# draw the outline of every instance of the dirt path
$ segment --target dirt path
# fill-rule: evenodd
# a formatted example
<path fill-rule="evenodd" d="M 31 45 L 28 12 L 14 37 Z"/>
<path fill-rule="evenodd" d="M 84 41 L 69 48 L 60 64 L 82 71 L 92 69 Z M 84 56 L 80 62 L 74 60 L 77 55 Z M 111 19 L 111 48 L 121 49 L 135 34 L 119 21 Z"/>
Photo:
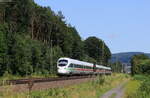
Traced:
<path fill-rule="evenodd" d="M 101 97 L 99 98 L 122 98 L 124 94 L 124 85 L 128 82 L 126 81 L 122 83 L 115 88 L 114 88 L 111 90 L 107 92 Z"/>

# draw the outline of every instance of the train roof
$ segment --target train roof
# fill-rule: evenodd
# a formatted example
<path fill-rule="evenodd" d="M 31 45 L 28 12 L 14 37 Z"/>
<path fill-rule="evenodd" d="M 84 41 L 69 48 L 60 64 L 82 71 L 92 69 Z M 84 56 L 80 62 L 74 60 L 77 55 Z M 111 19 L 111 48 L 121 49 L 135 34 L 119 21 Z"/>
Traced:
<path fill-rule="evenodd" d="M 101 65 L 97 65 L 95 66 L 99 68 L 111 70 L 111 69 L 112 68 Z"/>

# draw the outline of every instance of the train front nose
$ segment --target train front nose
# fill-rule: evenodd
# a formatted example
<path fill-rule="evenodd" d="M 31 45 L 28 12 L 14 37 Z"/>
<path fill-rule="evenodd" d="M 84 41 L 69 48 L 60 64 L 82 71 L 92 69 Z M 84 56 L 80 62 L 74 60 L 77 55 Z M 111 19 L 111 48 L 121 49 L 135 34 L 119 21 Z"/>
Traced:
<path fill-rule="evenodd" d="M 58 73 L 66 73 L 66 72 L 65 68 L 58 68 Z"/>
<path fill-rule="evenodd" d="M 58 62 L 57 66 L 57 70 L 58 74 L 63 75 L 68 74 L 67 68 L 68 60 L 62 59 L 61 58 Z"/>
<path fill-rule="evenodd" d="M 58 66 L 57 72 L 58 70 L 58 74 L 63 74 L 61 75 L 69 74 L 69 72 L 65 69 L 67 68 L 59 68 Z"/>

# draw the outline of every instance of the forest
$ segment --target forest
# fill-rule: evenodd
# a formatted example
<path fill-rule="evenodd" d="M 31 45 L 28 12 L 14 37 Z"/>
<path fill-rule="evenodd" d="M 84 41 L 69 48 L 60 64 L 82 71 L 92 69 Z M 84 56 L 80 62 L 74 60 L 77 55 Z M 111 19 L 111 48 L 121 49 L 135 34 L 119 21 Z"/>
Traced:
<path fill-rule="evenodd" d="M 108 61 L 111 57 L 111 52 L 109 48 L 104 41 L 99 38 L 93 36 L 86 38 L 88 39 L 82 40 L 82 39 L 75 27 L 65 21 L 65 17 L 61 11 L 57 12 L 52 11 L 50 7 L 43 7 L 38 5 L 32 0 L 11 0 L 14 2 L 0 4 L 0 77 L 7 73 L 14 75 L 19 75 L 21 76 L 30 75 L 34 73 L 39 74 L 56 74 L 56 63 L 59 57 L 67 57 L 80 60 L 94 63 L 101 64 L 108 66 Z"/>

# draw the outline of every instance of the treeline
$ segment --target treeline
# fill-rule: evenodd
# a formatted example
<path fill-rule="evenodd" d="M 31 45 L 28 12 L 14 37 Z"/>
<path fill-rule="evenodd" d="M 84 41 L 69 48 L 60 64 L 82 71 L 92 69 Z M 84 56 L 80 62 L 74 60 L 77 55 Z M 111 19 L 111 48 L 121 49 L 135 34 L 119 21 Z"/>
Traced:
<path fill-rule="evenodd" d="M 117 61 L 113 63 L 110 63 L 111 67 L 113 72 L 120 73 L 123 71 L 123 64 L 119 61 Z"/>
<path fill-rule="evenodd" d="M 19 75 L 23 76 L 25 75 L 29 75 L 33 73 L 42 74 L 56 73 L 56 63 L 59 57 L 68 57 L 85 61 L 101 64 L 107 65 L 108 61 L 111 57 L 111 53 L 109 49 L 105 43 L 101 39 L 94 37 L 90 37 L 85 40 L 82 40 L 76 28 L 66 23 L 65 18 L 60 10 L 57 14 L 53 12 L 50 7 L 42 7 L 36 4 L 35 4 L 33 0 L 13 0 L 13 3 L 5 4 L 0 4 L 0 60 L 0 76 L 7 72 L 14 75 Z"/>
<path fill-rule="evenodd" d="M 143 54 L 139 54 L 141 55 L 136 55 L 132 57 L 131 62 L 132 68 L 131 66 L 132 74 L 132 75 L 139 74 L 150 74 L 150 58 L 147 56 Z"/>

